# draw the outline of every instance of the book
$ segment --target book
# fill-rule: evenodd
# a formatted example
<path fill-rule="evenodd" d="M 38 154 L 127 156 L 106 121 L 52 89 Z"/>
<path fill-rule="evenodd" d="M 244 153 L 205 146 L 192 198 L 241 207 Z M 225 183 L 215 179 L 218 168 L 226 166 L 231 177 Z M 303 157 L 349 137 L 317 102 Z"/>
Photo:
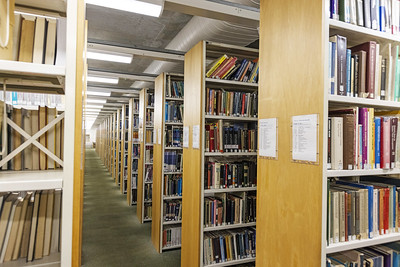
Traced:
<path fill-rule="evenodd" d="M 47 144 L 46 148 L 51 152 L 56 155 L 56 139 L 55 141 L 56 135 L 56 128 L 55 126 L 51 128 L 46 132 L 46 142 Z M 48 124 L 56 118 L 56 112 L 57 112 L 55 108 L 50 108 L 46 107 L 46 109 L 47 119 L 46 124 Z M 55 167 L 55 161 L 47 155 L 47 169 L 54 169 Z"/>
<path fill-rule="evenodd" d="M 16 260 L 18 259 L 20 254 L 22 241 L 24 228 L 25 228 L 25 224 L 29 224 L 29 220 L 30 219 L 26 220 L 27 216 L 28 206 L 32 193 L 28 192 L 23 199 L 22 209 L 21 210 L 21 214 L 18 226 L 17 234 L 16 236 L 15 245 L 13 249 L 12 258 L 12 260 Z"/>
<path fill-rule="evenodd" d="M 9 239 L 7 245 L 4 241 L 3 247 L 3 251 L 5 251 L 4 256 L 4 262 L 11 261 L 15 245 L 17 239 L 17 235 L 21 218 L 23 203 L 23 198 L 19 197 L 14 203 L 15 209 L 14 216 L 12 220 L 13 221 L 9 220 L 10 232 Z"/>
<path fill-rule="evenodd" d="M 48 198 L 48 192 L 47 190 L 43 190 L 40 195 L 40 201 L 38 213 L 37 218 L 37 223 L 34 252 L 34 260 L 43 258 L 44 253 L 43 248 L 44 250 L 44 244 L 46 220 L 46 214 Z"/>
<path fill-rule="evenodd" d="M 32 135 L 33 135 L 39 131 L 39 111 L 38 109 L 36 110 L 32 110 L 31 113 L 31 129 Z M 35 170 L 39 170 L 40 168 L 40 162 L 39 164 L 40 155 L 38 147 L 34 146 L 32 146 L 32 169 Z M 40 142 L 41 139 L 39 137 L 38 141 Z"/>
<path fill-rule="evenodd" d="M 40 105 L 39 109 L 38 118 L 39 127 L 38 130 L 39 130 L 45 127 L 47 123 L 47 108 L 45 107 L 41 107 Z M 47 170 L 47 156 L 43 151 L 39 150 L 39 169 L 42 170 Z M 39 143 L 45 147 L 47 147 L 47 143 L 46 134 L 44 134 L 39 137 Z"/>
<path fill-rule="evenodd" d="M 14 202 L 17 200 L 19 194 L 13 193 L 7 196 L 3 202 L 3 206 L 1 210 L 0 219 L 0 245 L 1 243 L 0 250 L 0 261 L 3 262 L 3 260 L 1 260 L 3 252 L 3 249 L 5 254 L 5 246 L 4 246 L 6 238 L 7 229 L 11 214 Z"/>
<path fill-rule="evenodd" d="M 375 78 L 376 50 L 376 42 L 372 41 L 371 41 L 356 46 L 351 48 L 352 53 L 358 52 L 361 51 L 365 51 L 366 53 L 366 93 L 368 98 L 375 98 L 374 93 Z"/>
<path fill-rule="evenodd" d="M 53 220 L 54 205 L 55 191 L 53 190 L 48 190 L 48 194 L 46 211 L 45 220 L 44 242 L 43 249 L 43 256 L 48 256 L 50 253 L 50 245 L 52 232 Z"/>
<path fill-rule="evenodd" d="M 342 170 L 343 168 L 343 118 L 341 117 L 331 117 L 331 123 L 332 121 L 331 130 L 331 151 L 332 169 L 338 170 Z"/>
<path fill-rule="evenodd" d="M 65 66 L 66 64 L 66 18 L 57 18 L 56 27 L 56 52 L 55 65 L 60 66 Z"/>
<path fill-rule="evenodd" d="M 12 204 L 9 215 L 7 226 L 5 233 L 4 239 L 1 250 L 0 257 L 0 263 L 3 263 L 5 259 L 7 248 L 10 241 L 10 237 L 12 233 L 13 226 L 15 215 L 16 210 L 18 203 L 18 198 L 14 201 L 12 201 Z"/>
<path fill-rule="evenodd" d="M 335 94 L 340 95 L 346 95 L 346 91 L 347 85 L 346 87 L 347 80 L 346 76 L 347 70 L 347 59 L 346 61 L 347 55 L 347 38 L 339 35 L 336 35 L 329 38 L 329 41 L 336 43 L 336 53 L 335 51 L 336 56 L 335 73 L 336 73 L 335 78 L 336 90 Z"/>
<path fill-rule="evenodd" d="M 12 60 L 14 61 L 18 61 L 19 47 L 20 46 L 21 30 L 22 17 L 21 14 L 14 14 L 14 18 L 13 37 L 13 43 Z"/>
<path fill-rule="evenodd" d="M 33 170 L 33 145 L 30 145 L 24 149 L 23 154 L 23 167 L 24 169 Z M 30 135 L 32 135 L 32 125 L 31 121 L 32 119 L 32 115 L 31 117 L 32 112 L 31 110 L 23 109 L 22 110 L 23 128 L 26 133 Z"/>
<path fill-rule="evenodd" d="M 20 252 L 19 256 L 22 258 L 27 258 L 28 254 L 29 239 L 31 235 L 32 220 L 34 208 L 34 198 L 35 200 L 34 193 L 33 193 L 30 198 L 28 204 L 26 215 L 26 217 L 23 230 L 22 237 Z"/>
<path fill-rule="evenodd" d="M 47 64 L 53 65 L 55 63 L 55 59 L 56 39 L 56 29 L 57 23 L 56 19 L 48 19 L 50 18 L 46 19 L 47 23 L 46 45 L 45 47 L 46 47 L 44 58 L 44 63 Z"/>
<path fill-rule="evenodd" d="M 17 108 L 14 108 L 13 111 L 13 120 L 18 126 L 22 128 L 22 110 Z M 18 171 L 22 170 L 22 153 L 24 152 L 19 152 L 14 158 L 14 170 Z M 17 131 L 13 129 L 13 143 L 14 149 L 18 148 L 22 143 L 22 137 Z"/>
<path fill-rule="evenodd" d="M 27 249 L 27 262 L 33 261 L 34 257 L 36 239 L 37 235 L 37 230 L 39 214 L 39 206 L 42 192 L 41 191 L 37 191 L 34 195 L 34 199 L 33 201 L 31 225 L 29 241 Z M 22 256 L 22 251 L 21 254 Z"/>
<path fill-rule="evenodd" d="M 32 62 L 35 63 L 41 64 L 43 63 L 45 47 L 45 41 L 46 25 L 46 21 L 44 17 L 36 17 L 36 20 L 34 34 L 34 40 L 33 51 Z"/>

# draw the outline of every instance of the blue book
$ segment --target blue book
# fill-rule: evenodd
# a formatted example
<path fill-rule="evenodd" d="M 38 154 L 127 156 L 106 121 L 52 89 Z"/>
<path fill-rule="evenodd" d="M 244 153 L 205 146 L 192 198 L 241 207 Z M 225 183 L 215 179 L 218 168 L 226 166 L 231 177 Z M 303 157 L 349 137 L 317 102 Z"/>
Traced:
<path fill-rule="evenodd" d="M 336 49 L 336 43 L 332 42 L 332 46 L 331 63 L 331 94 L 334 95 L 335 93 L 335 67 Z"/>
<path fill-rule="evenodd" d="M 374 119 L 375 123 L 375 168 L 380 168 L 380 156 L 381 138 L 381 119 L 382 118 L 378 117 Z"/>
<path fill-rule="evenodd" d="M 379 0 L 379 30 L 383 32 L 387 31 L 386 30 L 386 12 L 384 2 L 384 0 Z"/>
<path fill-rule="evenodd" d="M 220 245 L 221 257 L 221 261 L 224 262 L 226 261 L 224 247 L 224 240 L 223 236 L 221 236 L 219 237 Z"/>
<path fill-rule="evenodd" d="M 18 103 L 18 97 L 17 92 L 12 92 L 12 105 L 17 105 Z"/>
<path fill-rule="evenodd" d="M 165 105 L 165 121 L 168 121 L 168 102 L 166 102 Z"/>
<path fill-rule="evenodd" d="M 358 188 L 367 189 L 368 191 L 368 229 L 369 227 L 368 237 L 371 238 L 373 237 L 373 189 L 374 189 L 372 185 L 366 185 L 344 181 L 339 180 L 335 182 L 338 184 L 341 184 L 350 186 Z"/>
<path fill-rule="evenodd" d="M 346 74 L 347 72 L 346 78 L 347 82 L 346 83 L 346 94 L 347 96 L 351 96 L 351 51 L 352 50 L 348 49 L 346 51 Z"/>
<path fill-rule="evenodd" d="M 241 65 L 238 70 L 235 74 L 234 79 L 232 79 L 236 81 L 239 80 L 240 77 L 244 70 L 245 66 L 246 66 L 248 61 L 247 59 L 243 59 L 243 62 L 242 60 Z"/>

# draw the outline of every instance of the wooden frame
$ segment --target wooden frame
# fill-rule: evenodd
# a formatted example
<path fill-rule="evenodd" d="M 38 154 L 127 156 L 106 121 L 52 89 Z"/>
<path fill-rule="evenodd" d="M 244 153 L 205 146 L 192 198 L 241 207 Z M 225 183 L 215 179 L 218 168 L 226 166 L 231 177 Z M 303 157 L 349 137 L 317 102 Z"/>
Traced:
<path fill-rule="evenodd" d="M 164 223 L 163 212 L 163 204 L 165 200 L 182 199 L 182 196 L 164 198 L 164 168 L 165 138 L 166 123 L 165 120 L 165 112 L 166 92 L 168 84 L 168 80 L 179 80 L 183 81 L 183 75 L 179 74 L 172 74 L 162 73 L 155 80 L 154 129 L 157 133 L 157 139 L 154 143 L 154 147 L 153 156 L 154 160 L 153 169 L 153 203 L 152 233 L 152 242 L 154 246 L 159 253 L 163 253 L 163 250 L 180 248 L 181 245 L 162 248 L 163 238 Z M 183 98 L 176 98 L 177 103 L 183 103 Z M 183 128 L 183 122 L 179 123 L 177 121 L 174 125 L 181 125 Z M 175 225 L 180 225 L 182 222 L 176 222 Z M 171 101 L 173 99 L 169 98 L 167 99 Z M 157 142 L 161 140 L 161 143 Z"/>
<path fill-rule="evenodd" d="M 132 180 L 134 177 L 137 181 L 138 170 L 134 171 L 133 168 L 133 161 L 138 161 L 140 158 L 133 158 L 133 146 L 140 146 L 139 140 L 134 140 L 133 135 L 134 132 L 138 132 L 139 128 L 134 126 L 135 118 L 139 116 L 139 110 L 135 108 L 136 106 L 135 102 L 139 102 L 139 98 L 133 98 L 129 100 L 129 111 L 128 134 L 128 156 L 127 179 L 127 202 L 129 206 L 137 203 L 133 199 L 133 192 L 137 190 L 137 182 L 136 184 L 136 188 L 132 188 Z M 136 166 L 139 166 L 138 162 Z M 136 195 L 137 197 L 137 192 Z"/>
<path fill-rule="evenodd" d="M 216 43 L 201 41 L 185 54 L 185 74 L 184 79 L 185 87 L 184 102 L 186 107 L 191 107 L 184 109 L 184 127 L 189 127 L 189 147 L 183 147 L 183 173 L 184 181 L 183 186 L 182 233 L 181 262 L 182 266 L 204 266 L 203 260 L 204 210 L 204 197 L 205 193 L 204 186 L 204 171 L 205 157 L 213 156 L 234 157 L 239 160 L 241 156 L 255 157 L 258 153 L 250 152 L 244 152 L 233 155 L 229 153 L 218 155 L 218 153 L 205 153 L 205 136 L 204 132 L 205 122 L 208 118 L 205 114 L 205 97 L 206 87 L 219 88 L 228 88 L 234 90 L 246 88 L 244 90 L 255 91 L 258 89 L 258 85 L 249 83 L 226 80 L 209 79 L 205 77 L 206 59 L 208 55 L 217 58 L 224 54 L 234 55 L 243 58 L 249 57 L 256 58 L 258 55 L 258 50 L 254 49 Z M 200 127 L 200 132 L 199 149 L 193 147 L 193 127 Z M 227 266 L 250 262 L 254 262 L 255 258 L 249 258 L 241 260 L 226 262 L 215 266 Z M 247 191 L 256 191 L 255 187 L 247 188 L 236 188 L 225 190 L 222 192 Z M 253 226 L 256 224 L 252 223 L 247 225 L 240 224 L 232 226 L 237 228 L 242 227 Z M 216 227 L 211 231 L 228 229 L 224 227 Z M 254 118 L 249 118 L 248 122 L 255 122 Z M 208 190 L 207 194 L 213 194 L 212 190 Z"/>

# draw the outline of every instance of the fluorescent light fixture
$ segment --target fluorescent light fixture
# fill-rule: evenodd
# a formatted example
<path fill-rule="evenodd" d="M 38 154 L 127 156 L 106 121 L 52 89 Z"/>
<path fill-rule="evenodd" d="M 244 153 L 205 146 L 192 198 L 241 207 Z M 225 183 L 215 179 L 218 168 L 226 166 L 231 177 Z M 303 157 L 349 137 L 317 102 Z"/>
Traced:
<path fill-rule="evenodd" d="M 86 54 L 88 59 L 98 60 L 105 61 L 115 62 L 120 63 L 130 64 L 132 61 L 133 55 L 126 54 L 97 52 L 92 51 L 88 51 Z"/>
<path fill-rule="evenodd" d="M 88 82 L 105 83 L 114 84 L 118 84 L 119 79 L 117 78 L 104 77 L 92 76 L 88 76 L 87 79 Z"/>
<path fill-rule="evenodd" d="M 110 92 L 106 92 L 90 91 L 86 91 L 87 96 L 88 95 L 99 96 L 110 96 L 111 94 Z"/>
<path fill-rule="evenodd" d="M 86 107 L 84 108 L 103 108 L 103 105 L 88 104 L 84 106 Z"/>
<path fill-rule="evenodd" d="M 116 1 L 104 0 L 86 0 L 86 4 L 90 4 L 118 10 L 146 15 L 155 17 L 159 17 L 161 15 L 163 8 L 163 1 L 159 0 L 157 1 L 153 0 L 151 1 L 147 0 L 143 1 L 131 0 L 120 0 Z"/>
<path fill-rule="evenodd" d="M 87 98 L 86 101 L 88 103 L 98 103 L 102 104 L 106 103 L 106 100 L 104 99 L 93 99 Z"/>

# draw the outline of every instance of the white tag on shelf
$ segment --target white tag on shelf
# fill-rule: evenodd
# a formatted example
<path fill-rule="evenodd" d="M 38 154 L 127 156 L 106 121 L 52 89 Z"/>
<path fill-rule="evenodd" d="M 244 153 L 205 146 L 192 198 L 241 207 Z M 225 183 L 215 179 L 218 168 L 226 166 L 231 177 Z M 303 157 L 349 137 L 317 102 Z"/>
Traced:
<path fill-rule="evenodd" d="M 183 146 L 184 148 L 188 148 L 189 146 L 189 126 L 184 126 L 183 129 Z"/>
<path fill-rule="evenodd" d="M 161 141 L 162 137 L 161 134 L 161 130 L 159 127 L 158 132 L 158 144 L 161 145 Z"/>
<path fill-rule="evenodd" d="M 193 128 L 192 144 L 192 148 L 194 148 L 199 149 L 200 147 L 200 125 L 194 125 Z"/>

